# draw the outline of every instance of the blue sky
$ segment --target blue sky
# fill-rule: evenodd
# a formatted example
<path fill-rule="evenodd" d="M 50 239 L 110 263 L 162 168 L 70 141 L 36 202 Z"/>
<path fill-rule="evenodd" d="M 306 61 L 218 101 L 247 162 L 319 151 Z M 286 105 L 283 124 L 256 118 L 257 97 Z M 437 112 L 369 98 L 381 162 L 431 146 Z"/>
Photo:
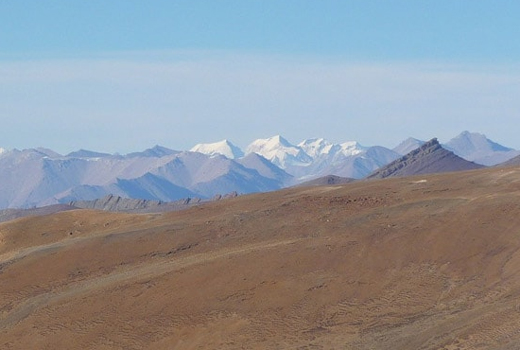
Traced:
<path fill-rule="evenodd" d="M 0 6 L 0 148 L 48 147 L 64 153 L 83 148 L 101 151 L 127 153 L 160 144 L 175 149 L 186 149 L 200 142 L 213 142 L 226 138 L 243 147 L 255 139 L 281 134 L 294 143 L 310 137 L 325 137 L 334 142 L 356 140 L 365 145 L 379 144 L 392 147 L 409 136 L 425 139 L 438 136 L 443 142 L 464 130 L 478 131 L 507 146 L 520 148 L 517 126 L 520 113 L 520 26 L 516 23 L 520 13 L 520 3 L 516 1 L 304 1 L 152 1 L 21 1 L 5 0 Z"/>

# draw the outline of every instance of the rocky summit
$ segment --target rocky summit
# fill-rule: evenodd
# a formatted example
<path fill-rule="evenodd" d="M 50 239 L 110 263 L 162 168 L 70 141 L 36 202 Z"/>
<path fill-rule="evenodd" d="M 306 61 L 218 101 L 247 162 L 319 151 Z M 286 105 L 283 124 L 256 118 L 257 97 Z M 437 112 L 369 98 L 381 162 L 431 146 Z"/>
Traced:
<path fill-rule="evenodd" d="M 435 137 L 411 152 L 370 174 L 367 178 L 369 179 L 407 176 L 467 170 L 483 168 L 484 166 L 466 160 L 443 148 Z"/>

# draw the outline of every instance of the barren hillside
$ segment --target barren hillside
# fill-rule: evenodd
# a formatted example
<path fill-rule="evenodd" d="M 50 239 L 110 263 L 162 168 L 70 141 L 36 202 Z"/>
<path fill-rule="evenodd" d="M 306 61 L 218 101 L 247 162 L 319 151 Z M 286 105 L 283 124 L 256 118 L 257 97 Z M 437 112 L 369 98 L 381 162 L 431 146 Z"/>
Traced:
<path fill-rule="evenodd" d="M 46 216 L 19 219 L 0 224 L 0 349 L 419 349 L 518 349 L 520 338 L 520 168 L 499 168 L 447 174 L 349 183 L 345 185 L 296 188 L 264 194 L 243 196 L 172 213 L 135 215 L 83 210 L 68 211 Z"/>

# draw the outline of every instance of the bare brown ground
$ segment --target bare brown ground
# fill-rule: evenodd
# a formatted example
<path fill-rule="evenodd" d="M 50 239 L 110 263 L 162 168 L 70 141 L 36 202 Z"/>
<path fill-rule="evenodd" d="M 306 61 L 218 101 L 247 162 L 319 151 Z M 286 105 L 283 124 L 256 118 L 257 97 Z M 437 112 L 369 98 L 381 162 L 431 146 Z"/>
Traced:
<path fill-rule="evenodd" d="M 520 345 L 520 169 L 511 168 L 366 182 L 327 187 L 297 188 L 271 193 L 240 197 L 173 213 L 136 215 L 79 210 L 0 223 L 0 349 L 413 349 L 518 349 Z"/>

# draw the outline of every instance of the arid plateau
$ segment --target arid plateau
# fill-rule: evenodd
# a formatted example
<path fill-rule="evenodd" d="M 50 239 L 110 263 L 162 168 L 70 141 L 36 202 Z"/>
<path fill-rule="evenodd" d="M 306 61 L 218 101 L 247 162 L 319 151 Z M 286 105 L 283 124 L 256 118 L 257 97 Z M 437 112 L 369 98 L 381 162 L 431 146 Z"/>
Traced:
<path fill-rule="evenodd" d="M 520 345 L 520 168 L 512 167 L 357 182 L 311 187 L 298 187 L 267 193 L 241 196 L 168 213 L 126 214 L 87 210 L 74 210 L 43 216 L 21 218 L 0 224 L 0 349 L 408 349 L 413 350 L 518 349 Z"/>

